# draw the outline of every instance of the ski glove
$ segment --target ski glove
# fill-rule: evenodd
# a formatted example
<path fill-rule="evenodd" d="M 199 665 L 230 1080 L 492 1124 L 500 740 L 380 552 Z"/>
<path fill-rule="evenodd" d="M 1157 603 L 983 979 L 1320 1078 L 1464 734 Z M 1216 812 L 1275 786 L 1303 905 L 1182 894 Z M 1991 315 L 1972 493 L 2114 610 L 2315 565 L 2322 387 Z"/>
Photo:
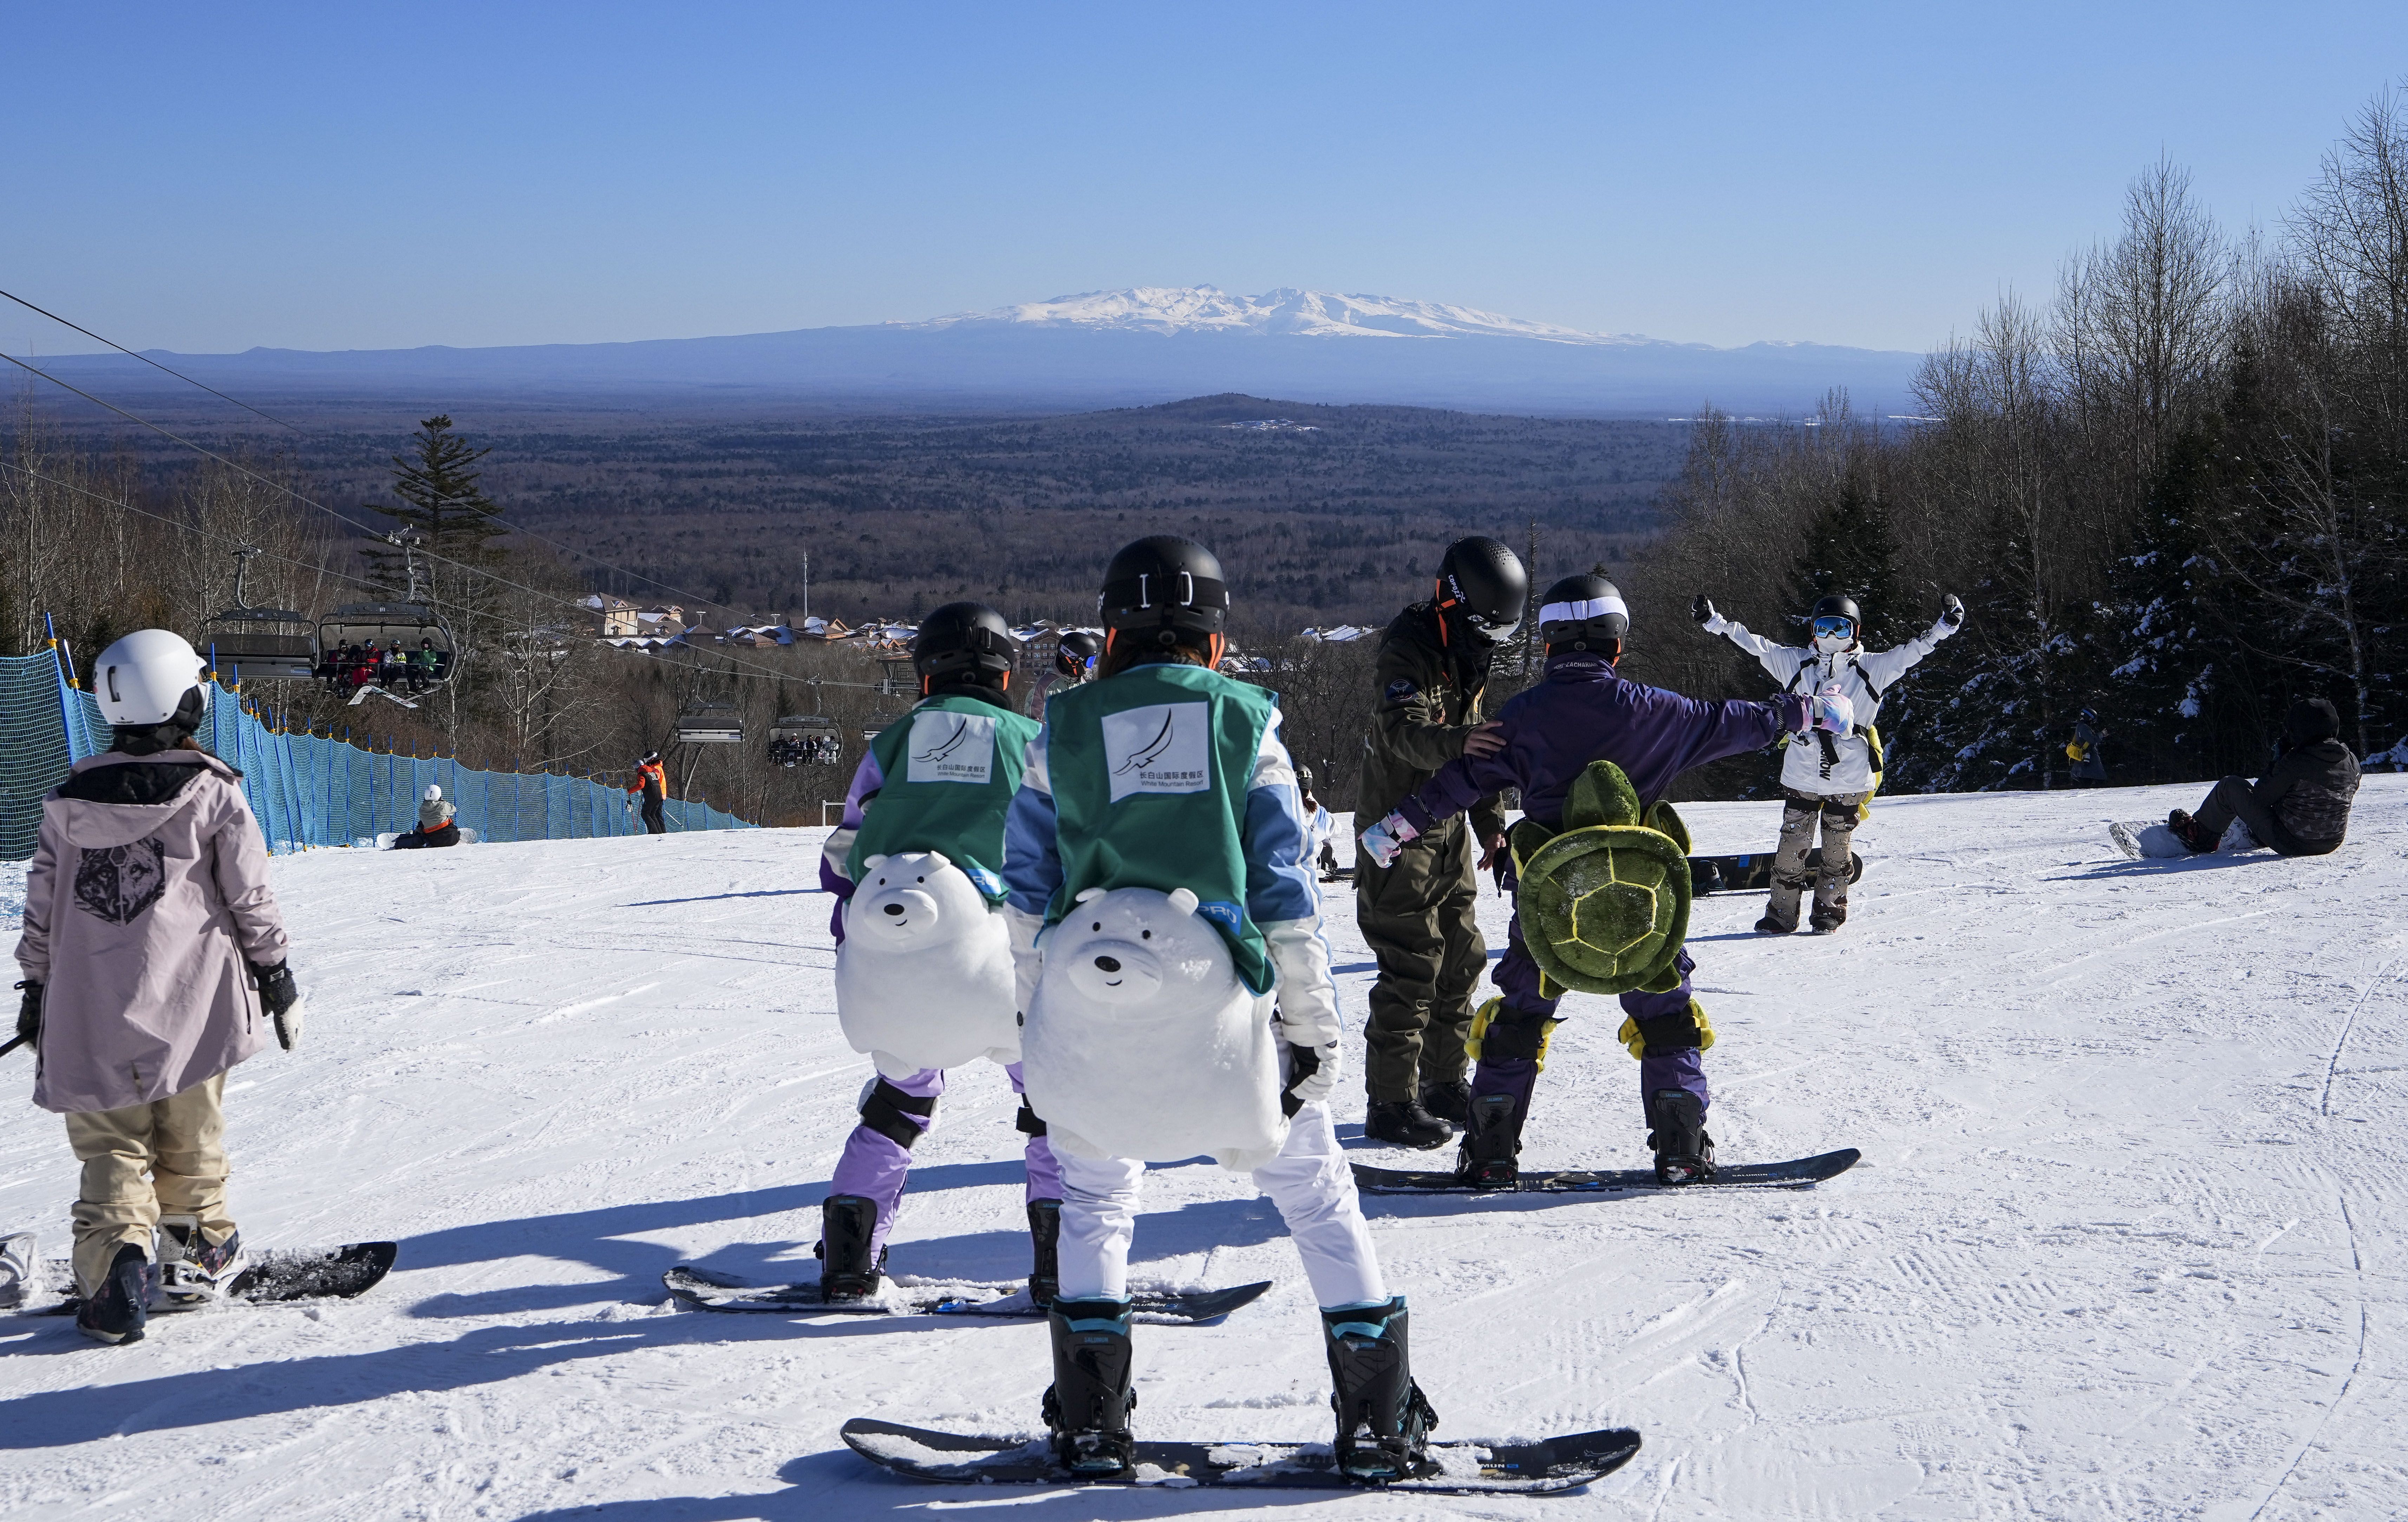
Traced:
<path fill-rule="evenodd" d="M 288 965 L 284 963 L 265 967 L 251 963 L 263 1005 L 272 1016 L 280 1044 L 284 1051 L 295 1050 L 301 1040 L 305 1011 L 305 1002 Z"/>
<path fill-rule="evenodd" d="M 25 981 L 15 985 L 23 992 L 16 1027 L 17 1037 L 30 1043 L 38 1044 L 41 1025 L 44 986 L 40 982 Z"/>
<path fill-rule="evenodd" d="M 1854 730 L 1853 704 L 1835 683 L 1812 696 L 1807 703 L 1807 728 L 1827 731 L 1840 738 L 1847 738 Z"/>
<path fill-rule="evenodd" d="M 1333 1090 L 1338 1073 L 1336 1043 L 1332 1041 L 1326 1052 L 1304 1046 L 1291 1046 L 1289 1050 L 1289 1081 L 1280 1098 L 1283 1113 L 1292 1119 L 1305 1105 L 1324 1101 Z"/>
<path fill-rule="evenodd" d="M 1692 608 L 1692 616 L 1695 622 L 1701 625 L 1711 625 L 1716 617 L 1714 607 L 1708 596 L 1699 592 L 1695 597 Z"/>
<path fill-rule="evenodd" d="M 1392 812 L 1362 832 L 1361 843 L 1364 850 L 1379 867 L 1385 869 L 1393 865 L 1404 845 L 1418 838 L 1420 832 L 1399 812 Z"/>
<path fill-rule="evenodd" d="M 1963 604 L 1956 595 L 1945 595 L 1942 621 L 1951 631 L 1961 626 L 1965 619 L 1966 613 Z"/>

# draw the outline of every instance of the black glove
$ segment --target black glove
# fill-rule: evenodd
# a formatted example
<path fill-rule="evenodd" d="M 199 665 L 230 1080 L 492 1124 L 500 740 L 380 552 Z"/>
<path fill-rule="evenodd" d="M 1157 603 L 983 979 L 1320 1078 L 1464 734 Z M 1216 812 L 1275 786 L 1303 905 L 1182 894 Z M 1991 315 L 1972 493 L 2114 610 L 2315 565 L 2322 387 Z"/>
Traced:
<path fill-rule="evenodd" d="M 288 1052 L 298 1046 L 301 1038 L 305 1005 L 296 983 L 286 962 L 265 968 L 253 962 L 251 967 L 264 1006 L 272 1017 L 280 1046 Z"/>
<path fill-rule="evenodd" d="M 16 986 L 23 992 L 15 1032 L 20 1039 L 37 1045 L 41 1025 L 44 986 L 40 982 L 20 982 Z"/>
<path fill-rule="evenodd" d="M 1952 628 L 1960 627 L 1964 622 L 1966 611 L 1963 604 L 1956 595 L 1945 595 L 1942 620 Z"/>
<path fill-rule="evenodd" d="M 1715 609 L 1707 595 L 1700 593 L 1695 596 L 1691 610 L 1693 619 L 1701 625 L 1708 624 L 1715 617 Z"/>
<path fill-rule="evenodd" d="M 1289 1066 L 1289 1083 L 1280 1098 L 1283 1113 L 1291 1119 L 1298 1113 L 1306 1101 L 1295 1091 L 1320 1070 L 1320 1055 L 1312 1047 L 1292 1044 L 1288 1047 Z"/>

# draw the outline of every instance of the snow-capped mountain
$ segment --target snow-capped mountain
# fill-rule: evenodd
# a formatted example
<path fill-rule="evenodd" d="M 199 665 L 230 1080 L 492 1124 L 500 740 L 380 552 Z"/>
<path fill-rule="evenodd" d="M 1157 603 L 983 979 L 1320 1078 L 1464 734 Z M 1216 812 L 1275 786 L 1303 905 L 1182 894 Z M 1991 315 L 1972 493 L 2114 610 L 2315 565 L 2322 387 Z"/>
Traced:
<path fill-rule="evenodd" d="M 1763 342 L 1732 349 L 1564 327 L 1445 303 L 1283 288 L 1247 297 L 1205 285 L 1096 292 L 924 320 L 738 336 L 605 344 L 319 352 L 261 349 L 222 356 L 157 356 L 183 373 L 260 397 L 339 392 L 364 400 L 506 395 L 556 406 L 598 397 L 644 397 L 714 408 L 807 401 L 818 408 L 924 411 L 1056 410 L 1151 404 L 1228 392 L 1308 402 L 1407 404 L 1498 412 L 1683 415 L 1708 402 L 1737 412 L 1811 411 L 1829 388 L 1843 385 L 1868 409 L 1903 403 L 1921 355 L 1806 343 Z M 131 396 L 170 381 L 122 355 L 59 360 L 60 368 Z"/>
<path fill-rule="evenodd" d="M 1655 346 L 1664 342 L 1641 336 L 1594 333 L 1506 316 L 1469 307 L 1369 294 L 1327 293 L 1283 287 L 1253 296 L 1232 295 L 1211 284 L 1192 287 L 1142 287 L 1083 294 L 896 325 L 926 330 L 1000 323 L 1028 326 L 1158 333 L 1216 332 L 1331 337 L 1409 338 L 1501 337 L 1584 346 Z"/>

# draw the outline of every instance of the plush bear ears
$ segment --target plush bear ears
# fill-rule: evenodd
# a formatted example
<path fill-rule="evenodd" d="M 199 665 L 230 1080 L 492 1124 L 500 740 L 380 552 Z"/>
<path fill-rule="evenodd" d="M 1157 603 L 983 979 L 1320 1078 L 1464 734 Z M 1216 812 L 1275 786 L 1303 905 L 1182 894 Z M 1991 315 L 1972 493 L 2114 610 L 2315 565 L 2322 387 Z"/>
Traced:
<path fill-rule="evenodd" d="M 886 854 L 877 854 L 865 858 L 863 862 L 863 868 L 865 871 L 873 871 L 877 869 L 889 858 Z"/>
<path fill-rule="evenodd" d="M 1200 904 L 1197 896 L 1188 888 L 1179 887 L 1166 896 L 1171 909 L 1182 916 L 1193 915 Z M 1082 905 L 1110 891 L 1100 887 L 1091 887 L 1079 893 L 1074 901 Z"/>
<path fill-rule="evenodd" d="M 932 870 L 940 870 L 952 865 L 949 858 L 940 853 L 929 852 L 925 854 Z M 865 871 L 873 871 L 891 859 L 887 854 L 880 854 L 865 858 L 862 865 Z"/>

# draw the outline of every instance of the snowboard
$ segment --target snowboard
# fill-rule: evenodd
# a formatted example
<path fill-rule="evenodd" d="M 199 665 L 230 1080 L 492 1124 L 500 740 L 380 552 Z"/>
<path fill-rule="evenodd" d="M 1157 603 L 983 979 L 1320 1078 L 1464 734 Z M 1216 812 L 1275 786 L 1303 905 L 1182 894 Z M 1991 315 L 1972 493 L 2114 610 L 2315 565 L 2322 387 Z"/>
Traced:
<path fill-rule="evenodd" d="M 220 1304 L 267 1304 L 307 1299 L 356 1298 L 380 1283 L 393 1267 L 398 1250 L 394 1242 L 356 1242 L 331 1249 L 267 1252 L 259 1256 L 235 1282 Z M 55 1259 L 45 1263 L 46 1276 L 64 1299 L 20 1312 L 31 1315 L 67 1315 L 79 1312 L 82 1299 L 73 1293 L 73 1270 L 68 1260 Z M 183 1314 L 181 1308 L 154 1307 L 153 1314 Z"/>
<path fill-rule="evenodd" d="M 2124 855 L 2135 860 L 2188 856 L 2192 854 L 2164 823 L 2130 822 L 2112 822 L 2109 827 L 2111 838 Z"/>
<path fill-rule="evenodd" d="M 855 1416 L 839 1429 L 848 1446 L 867 1459 L 895 1473 L 924 1481 L 963 1484 L 1081 1485 L 1110 1484 L 1176 1488 L 1203 1486 L 1260 1488 L 1366 1489 L 1425 1494 L 1541 1494 L 1572 1489 L 1612 1473 L 1640 1451 L 1641 1435 L 1629 1429 L 1605 1429 L 1539 1440 L 1433 1442 L 1427 1445 L 1431 1461 L 1422 1473 L 1384 1483 L 1360 1481 L 1338 1472 L 1328 1443 L 1290 1444 L 1240 1442 L 1138 1442 L 1134 1472 L 1125 1479 L 1073 1473 L 1057 1463 L 1046 1437 L 959 1435 Z"/>
<path fill-rule="evenodd" d="M 1693 896 L 1722 892 L 1759 892 L 1770 889 L 1775 853 L 1747 854 L 1689 857 L 1693 882 Z M 1811 874 L 1820 873 L 1822 851 L 1816 847 L 1810 849 L 1805 859 L 1805 869 Z M 1851 851 L 1849 880 L 1851 885 L 1862 878 L 1864 866 L 1861 855 Z"/>
<path fill-rule="evenodd" d="M 1861 1153 L 1852 1148 L 1784 1162 L 1719 1165 L 1711 1183 L 1670 1185 L 1658 1182 L 1653 1168 L 1598 1171 L 1569 1170 L 1520 1172 L 1515 1191 L 1612 1194 L 1723 1188 L 1806 1187 L 1837 1176 L 1857 1163 Z M 1396 1170 L 1357 1164 L 1352 1169 L 1358 1188 L 1371 1193 L 1512 1193 L 1501 1185 L 1478 1186 L 1464 1182 L 1451 1171 Z"/>
<path fill-rule="evenodd" d="M 816 1283 L 761 1285 L 733 1274 L 681 1264 L 664 1272 L 663 1285 L 679 1301 L 710 1312 L 797 1315 L 831 1314 L 964 1315 L 992 1317 L 1039 1318 L 1046 1309 L 1031 1299 L 1025 1286 L 955 1283 L 923 1285 L 888 1284 L 878 1296 L 856 1300 L 824 1301 Z M 1267 1281 L 1206 1291 L 1133 1290 L 1132 1308 L 1139 1320 L 1192 1324 L 1217 1319 L 1256 1299 L 1272 1285 Z"/>
<path fill-rule="evenodd" d="M 379 850 L 391 850 L 403 832 L 382 832 L 375 837 L 374 847 Z M 459 832 L 459 845 L 467 845 L 479 843 L 479 835 L 475 830 L 463 828 Z"/>

